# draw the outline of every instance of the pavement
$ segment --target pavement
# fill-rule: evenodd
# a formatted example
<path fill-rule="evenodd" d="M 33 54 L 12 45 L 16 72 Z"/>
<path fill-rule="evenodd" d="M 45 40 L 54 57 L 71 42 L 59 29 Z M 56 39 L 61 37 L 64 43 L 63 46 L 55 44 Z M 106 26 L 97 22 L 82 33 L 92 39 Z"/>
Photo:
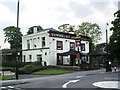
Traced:
<path fill-rule="evenodd" d="M 32 75 L 19 75 L 19 79 L 17 81 L 16 79 L 10 80 L 0 80 L 1 85 L 4 86 L 12 85 L 21 84 L 32 82 L 32 81 L 44 79 L 49 77 L 56 76 L 54 75 L 36 75 L 30 74 Z M 98 70 L 94 70 L 84 71 L 80 71 L 82 76 L 82 74 L 97 74 L 110 73 L 118 72 L 118 70 L 116 71 L 109 72 L 105 72 L 105 69 L 100 69 Z M 73 74 L 75 73 L 74 71 Z M 76 71 L 76 73 L 77 73 L 77 72 Z M 14 74 L 14 76 L 15 76 L 15 75 Z"/>

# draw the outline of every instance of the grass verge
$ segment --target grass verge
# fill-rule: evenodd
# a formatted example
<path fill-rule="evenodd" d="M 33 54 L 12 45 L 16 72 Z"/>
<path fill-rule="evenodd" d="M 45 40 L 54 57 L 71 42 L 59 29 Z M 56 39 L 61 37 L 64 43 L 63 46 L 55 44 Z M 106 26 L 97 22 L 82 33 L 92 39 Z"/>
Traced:
<path fill-rule="evenodd" d="M 57 70 L 49 69 L 45 69 L 47 70 L 43 70 L 32 73 L 35 74 L 63 74 L 72 72 L 73 71 L 63 70 Z"/>
<path fill-rule="evenodd" d="M 10 76 L 0 76 L 0 80 L 5 80 L 10 79 L 14 79 L 14 77 Z"/>

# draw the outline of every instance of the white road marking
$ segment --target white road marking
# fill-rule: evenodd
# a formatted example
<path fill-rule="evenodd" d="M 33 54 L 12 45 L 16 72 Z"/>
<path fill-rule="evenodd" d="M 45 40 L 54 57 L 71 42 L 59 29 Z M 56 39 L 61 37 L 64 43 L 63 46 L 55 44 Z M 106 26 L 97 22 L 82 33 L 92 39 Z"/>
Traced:
<path fill-rule="evenodd" d="M 118 83 L 120 83 L 119 81 L 99 81 L 101 82 L 97 82 L 93 83 L 94 86 L 102 88 L 113 88 L 120 89 L 120 87 L 118 87 Z"/>
<path fill-rule="evenodd" d="M 11 88 L 15 88 L 12 86 L 7 86 L 7 87 L 13 89 Z"/>
<path fill-rule="evenodd" d="M 106 80 L 119 80 L 119 78 L 103 78 Z"/>
<path fill-rule="evenodd" d="M 7 89 L 7 87 L 1 87 L 1 89 Z"/>
<path fill-rule="evenodd" d="M 76 76 L 76 78 L 80 78 L 84 76 Z"/>
<path fill-rule="evenodd" d="M 80 80 L 71 80 L 69 81 L 63 85 L 62 86 L 63 88 L 67 88 L 67 85 L 70 83 L 75 83 L 79 81 Z"/>
<path fill-rule="evenodd" d="M 14 89 L 14 87 L 12 86 L 7 86 L 5 87 L 1 87 L 1 89 L 4 89 L 2 90 L 7 89 Z"/>

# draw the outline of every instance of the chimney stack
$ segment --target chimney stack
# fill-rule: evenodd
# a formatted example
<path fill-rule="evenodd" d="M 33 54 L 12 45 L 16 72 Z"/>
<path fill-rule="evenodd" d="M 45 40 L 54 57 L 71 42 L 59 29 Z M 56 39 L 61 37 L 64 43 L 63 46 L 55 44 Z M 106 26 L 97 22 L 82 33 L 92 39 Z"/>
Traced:
<path fill-rule="evenodd" d="M 34 27 L 33 30 L 34 33 L 37 33 L 37 27 Z"/>

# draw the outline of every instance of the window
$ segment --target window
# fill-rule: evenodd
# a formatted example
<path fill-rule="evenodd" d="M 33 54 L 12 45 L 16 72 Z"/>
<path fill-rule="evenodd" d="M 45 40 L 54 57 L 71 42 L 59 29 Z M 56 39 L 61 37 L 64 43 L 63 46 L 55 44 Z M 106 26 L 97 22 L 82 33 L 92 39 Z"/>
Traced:
<path fill-rule="evenodd" d="M 29 57 L 30 63 L 32 59 L 32 55 L 29 55 Z"/>
<path fill-rule="evenodd" d="M 63 48 L 63 42 L 61 41 L 57 41 L 57 50 L 62 50 Z"/>
<path fill-rule="evenodd" d="M 42 37 L 42 47 L 45 47 L 45 37 Z"/>
<path fill-rule="evenodd" d="M 37 60 L 42 60 L 42 55 L 40 54 L 37 55 Z"/>
<path fill-rule="evenodd" d="M 30 49 L 30 42 L 31 41 L 27 40 L 27 48 Z"/>
<path fill-rule="evenodd" d="M 38 39 L 34 38 L 33 39 L 34 48 L 38 47 L 37 46 L 36 44 L 37 40 Z"/>
<path fill-rule="evenodd" d="M 85 44 L 82 43 L 81 46 L 81 51 L 85 51 Z"/>
<path fill-rule="evenodd" d="M 23 59 L 24 61 L 22 62 L 25 62 L 25 58 L 26 58 L 24 54 Z"/>
<path fill-rule="evenodd" d="M 74 42 L 70 42 L 70 49 L 75 49 L 75 45 Z"/>

